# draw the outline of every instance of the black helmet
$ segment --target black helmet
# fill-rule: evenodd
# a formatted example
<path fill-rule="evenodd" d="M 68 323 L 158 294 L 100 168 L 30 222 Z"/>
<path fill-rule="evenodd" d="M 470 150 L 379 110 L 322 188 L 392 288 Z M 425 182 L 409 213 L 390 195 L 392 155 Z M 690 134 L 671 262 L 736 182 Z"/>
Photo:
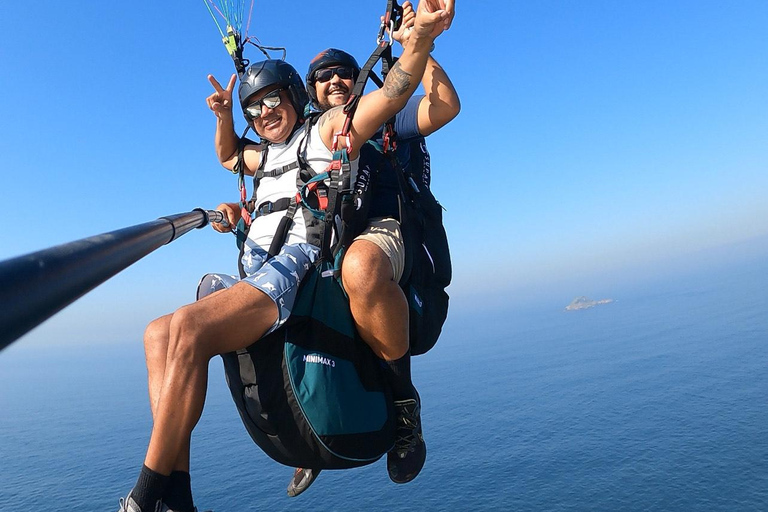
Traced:
<path fill-rule="evenodd" d="M 249 100 L 254 94 L 267 87 L 277 84 L 288 90 L 290 99 L 299 119 L 303 119 L 305 108 L 309 100 L 303 82 L 294 67 L 282 60 L 271 59 L 252 64 L 241 77 L 238 91 L 241 107 L 248 122 L 253 121 L 245 110 Z"/>
<path fill-rule="evenodd" d="M 333 66 L 344 66 L 353 68 L 356 71 L 352 79 L 356 81 L 361 69 L 354 57 L 348 53 L 338 49 L 330 48 L 321 52 L 313 58 L 310 63 L 306 77 L 307 90 L 313 107 L 318 108 L 316 91 L 314 86 L 315 80 L 315 72 L 321 69 Z"/>

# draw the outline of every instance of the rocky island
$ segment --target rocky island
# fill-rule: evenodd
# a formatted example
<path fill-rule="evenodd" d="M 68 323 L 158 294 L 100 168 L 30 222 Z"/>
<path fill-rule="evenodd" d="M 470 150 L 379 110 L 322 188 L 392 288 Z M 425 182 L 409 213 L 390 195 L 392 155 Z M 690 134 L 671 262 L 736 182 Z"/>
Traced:
<path fill-rule="evenodd" d="M 574 299 L 564 310 L 569 311 L 587 309 L 598 305 L 612 303 L 614 299 L 608 299 L 592 300 L 586 297 L 582 296 Z"/>

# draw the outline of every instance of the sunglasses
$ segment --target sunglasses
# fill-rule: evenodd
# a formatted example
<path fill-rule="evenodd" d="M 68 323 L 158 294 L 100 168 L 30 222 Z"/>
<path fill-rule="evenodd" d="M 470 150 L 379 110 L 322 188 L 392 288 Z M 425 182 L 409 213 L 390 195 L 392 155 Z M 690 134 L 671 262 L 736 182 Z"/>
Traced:
<path fill-rule="evenodd" d="M 261 117 L 263 106 L 272 109 L 278 107 L 281 103 L 280 92 L 284 89 L 277 89 L 265 95 L 262 99 L 249 105 L 244 109 L 248 116 L 254 119 Z"/>
<path fill-rule="evenodd" d="M 319 70 L 315 73 L 315 81 L 323 83 L 331 80 L 334 74 L 338 76 L 341 79 L 350 79 L 354 77 L 355 70 L 349 67 L 338 67 L 334 68 L 326 68 Z"/>

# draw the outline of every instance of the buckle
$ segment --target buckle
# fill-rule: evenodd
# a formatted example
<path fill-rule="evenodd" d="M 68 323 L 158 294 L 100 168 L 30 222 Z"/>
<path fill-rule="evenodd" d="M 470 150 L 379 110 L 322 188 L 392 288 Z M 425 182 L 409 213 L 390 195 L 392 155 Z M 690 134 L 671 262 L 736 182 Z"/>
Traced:
<path fill-rule="evenodd" d="M 336 132 L 333 136 L 332 142 L 332 146 L 331 150 L 334 152 L 339 149 L 339 145 L 340 139 L 344 138 L 344 144 L 348 154 L 352 152 L 352 147 L 350 138 L 349 134 L 345 134 L 341 132 Z"/>
<path fill-rule="evenodd" d="M 261 217 L 261 215 L 266 215 L 271 213 L 274 212 L 274 203 L 270 201 L 263 203 L 257 208 L 257 211 Z"/>

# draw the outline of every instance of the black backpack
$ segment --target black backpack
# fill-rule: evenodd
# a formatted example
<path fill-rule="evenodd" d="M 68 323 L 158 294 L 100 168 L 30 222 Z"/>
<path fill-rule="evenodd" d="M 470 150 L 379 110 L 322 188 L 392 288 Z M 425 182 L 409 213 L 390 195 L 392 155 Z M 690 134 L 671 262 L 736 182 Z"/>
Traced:
<path fill-rule="evenodd" d="M 429 155 L 423 137 L 398 143 L 407 146 L 408 161 L 399 162 L 395 151 L 386 151 L 378 144 L 370 141 L 361 148 L 360 169 L 371 172 L 373 176 L 372 194 L 376 194 L 378 189 L 386 189 L 388 194 L 397 196 L 397 204 L 381 205 L 384 210 L 397 209 L 405 247 L 405 268 L 399 284 L 408 298 L 409 312 L 410 349 L 412 355 L 424 354 L 435 345 L 447 316 L 449 298 L 445 288 L 451 283 L 452 269 L 448 242 L 442 219 L 442 207 L 430 191 L 431 176 Z M 373 210 L 372 216 L 379 215 Z"/>

